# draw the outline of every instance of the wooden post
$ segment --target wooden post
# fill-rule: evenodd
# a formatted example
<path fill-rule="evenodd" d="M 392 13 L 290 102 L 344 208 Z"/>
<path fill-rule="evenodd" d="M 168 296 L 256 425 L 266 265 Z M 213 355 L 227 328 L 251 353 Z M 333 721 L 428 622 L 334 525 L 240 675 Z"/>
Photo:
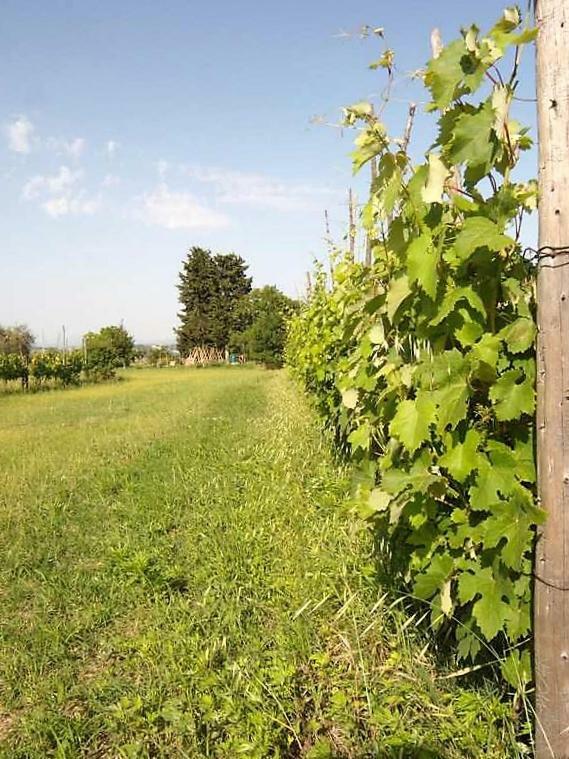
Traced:
<path fill-rule="evenodd" d="M 353 261 L 355 257 L 355 250 L 356 228 L 355 220 L 354 199 L 352 189 L 349 187 L 348 198 L 349 222 L 349 247 L 351 258 Z"/>
<path fill-rule="evenodd" d="M 537 445 L 538 489 L 541 507 L 547 512 L 547 519 L 538 535 L 535 565 L 535 605 L 534 609 L 536 698 L 536 758 L 541 759 L 569 757 L 569 253 L 561 250 L 539 258 L 537 283 L 538 319 L 537 376 Z M 557 248 L 569 245 L 569 0 L 536 0 L 535 6 L 538 29 L 537 48 L 537 85 L 539 152 L 539 247 L 550 246 Z"/>
<path fill-rule="evenodd" d="M 366 240 L 365 265 L 370 267 L 372 263 L 372 238 L 368 232 Z M 374 189 L 374 184 L 377 177 L 378 170 L 376 158 L 374 156 L 370 162 L 371 177 L 370 184 L 370 194 Z"/>

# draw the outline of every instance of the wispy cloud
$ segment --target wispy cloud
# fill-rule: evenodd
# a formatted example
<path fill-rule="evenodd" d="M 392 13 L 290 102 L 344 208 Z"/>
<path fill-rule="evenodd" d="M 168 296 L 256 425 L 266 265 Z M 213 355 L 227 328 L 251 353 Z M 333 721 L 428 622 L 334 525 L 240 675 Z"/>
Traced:
<path fill-rule="evenodd" d="M 34 130 L 34 126 L 25 115 L 20 115 L 13 121 L 5 126 L 5 132 L 7 136 L 9 149 L 14 152 L 22 154 L 27 154 L 31 153 Z"/>
<path fill-rule="evenodd" d="M 229 204 L 244 204 L 269 208 L 279 211 L 298 211 L 313 207 L 320 207 L 326 198 L 336 195 L 335 191 L 329 188 L 305 183 L 279 181 L 263 175 L 233 171 L 217 168 L 208 168 L 196 166 L 190 166 L 183 169 L 187 176 L 200 182 L 207 183 L 212 186 L 219 202 Z"/>
<path fill-rule="evenodd" d="M 106 174 L 101 183 L 101 187 L 110 187 L 119 185 L 121 181 L 120 177 L 112 174 Z"/>
<path fill-rule="evenodd" d="M 186 192 L 171 191 L 163 181 L 154 191 L 146 194 L 142 197 L 136 214 L 147 223 L 171 229 L 219 228 L 228 225 L 228 220 L 226 216 L 204 205 L 191 194 Z"/>
<path fill-rule="evenodd" d="M 57 218 L 68 215 L 93 214 L 98 210 L 101 204 L 101 197 L 89 197 L 86 191 L 77 186 L 83 176 L 83 172 L 79 170 L 73 170 L 66 166 L 61 166 L 57 173 L 50 175 L 37 175 L 28 180 L 22 188 L 22 197 L 28 201 L 36 200 L 44 211 L 53 218 Z"/>
<path fill-rule="evenodd" d="M 82 171 L 79 170 L 75 171 L 66 166 L 61 166 L 57 173 L 52 175 L 37 175 L 28 180 L 23 187 L 22 192 L 23 199 L 30 200 L 38 197 L 44 193 L 55 194 L 68 191 L 71 187 L 77 183 L 82 176 Z"/>
<path fill-rule="evenodd" d="M 64 143 L 64 149 L 71 158 L 77 159 L 81 156 L 84 151 L 86 147 L 86 139 L 78 137 L 70 141 Z"/>
<path fill-rule="evenodd" d="M 76 196 L 62 196 L 51 198 L 43 202 L 41 206 L 46 213 L 53 218 L 56 218 L 68 215 L 91 215 L 95 213 L 99 210 L 102 200 L 98 197 L 89 198 L 85 192 L 81 191 Z"/>
<path fill-rule="evenodd" d="M 116 153 L 119 148 L 119 143 L 112 139 L 106 142 L 105 148 L 108 156 L 113 157 Z"/>
<path fill-rule="evenodd" d="M 162 181 L 165 180 L 167 172 L 170 167 L 170 165 L 167 161 L 163 160 L 159 160 L 156 165 L 156 170 L 157 168 L 158 175 Z"/>

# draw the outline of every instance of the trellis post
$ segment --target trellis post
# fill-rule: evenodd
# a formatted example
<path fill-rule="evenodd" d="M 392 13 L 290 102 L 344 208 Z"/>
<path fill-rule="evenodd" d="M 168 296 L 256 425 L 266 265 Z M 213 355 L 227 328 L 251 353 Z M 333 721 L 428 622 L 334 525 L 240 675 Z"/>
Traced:
<path fill-rule="evenodd" d="M 569 757 L 569 249 L 563 246 L 569 246 L 569 0 L 536 0 L 535 10 L 538 29 L 537 46 L 537 86 L 539 153 L 539 250 L 537 285 L 538 319 L 537 372 L 537 445 L 538 489 L 541 507 L 547 512 L 547 518 L 538 535 L 535 564 L 535 596 L 536 758 L 544 759 Z"/>

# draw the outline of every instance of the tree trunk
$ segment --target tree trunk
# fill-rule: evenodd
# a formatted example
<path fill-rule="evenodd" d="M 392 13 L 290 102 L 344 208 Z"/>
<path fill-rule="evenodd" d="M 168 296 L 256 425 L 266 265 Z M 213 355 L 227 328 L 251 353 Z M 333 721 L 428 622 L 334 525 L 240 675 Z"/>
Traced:
<path fill-rule="evenodd" d="M 539 246 L 541 251 L 538 266 L 537 444 L 538 488 L 541 507 L 547 512 L 547 519 L 538 536 L 535 568 L 536 759 L 569 757 L 569 252 L 543 249 L 547 246 L 558 248 L 569 244 L 569 0 L 536 0 L 536 18 L 539 30 L 537 44 L 537 76 L 540 204 L 539 209 Z"/>

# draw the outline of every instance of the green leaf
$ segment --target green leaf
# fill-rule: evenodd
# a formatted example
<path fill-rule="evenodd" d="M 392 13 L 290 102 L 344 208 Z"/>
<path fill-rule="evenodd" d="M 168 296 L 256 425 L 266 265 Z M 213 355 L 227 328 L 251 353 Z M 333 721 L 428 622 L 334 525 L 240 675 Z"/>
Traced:
<path fill-rule="evenodd" d="M 514 454 L 516 474 L 520 481 L 533 484 L 536 480 L 536 474 L 534 453 L 533 436 L 531 429 L 527 440 L 519 440 L 515 442 Z"/>
<path fill-rule="evenodd" d="M 341 392 L 343 405 L 350 409 L 355 409 L 357 405 L 358 399 L 358 390 L 354 388 L 350 388 Z"/>
<path fill-rule="evenodd" d="M 447 469 L 452 476 L 460 482 L 463 482 L 473 470 L 479 466 L 481 458 L 477 452 L 478 447 L 482 441 L 482 437 L 480 433 L 473 429 L 469 429 L 463 443 L 458 443 L 448 449 L 444 455 L 439 458 L 439 465 Z"/>
<path fill-rule="evenodd" d="M 390 49 L 386 49 L 383 53 L 379 59 L 368 66 L 370 69 L 375 70 L 379 68 L 384 68 L 390 70 L 392 69 L 394 60 L 394 51 Z"/>
<path fill-rule="evenodd" d="M 492 641 L 496 636 L 504 627 L 511 613 L 511 607 L 503 601 L 500 593 L 494 584 L 492 587 L 487 589 L 480 599 L 473 606 L 473 615 L 487 641 Z"/>
<path fill-rule="evenodd" d="M 430 153 L 428 156 L 428 173 L 426 183 L 422 189 L 421 194 L 423 201 L 428 204 L 435 203 L 441 203 L 442 201 L 446 181 L 450 173 L 448 168 L 443 162 L 438 154 Z"/>
<path fill-rule="evenodd" d="M 356 509 L 358 514 L 361 519 L 369 519 L 379 513 L 387 510 L 392 499 L 392 496 L 378 488 L 374 488 L 367 496 L 367 498 L 360 500 L 356 502 Z"/>
<path fill-rule="evenodd" d="M 475 573 L 467 572 L 462 573 L 458 580 L 458 596 L 462 604 L 472 601 L 477 595 L 482 597 L 473 605 L 473 615 L 485 638 L 490 642 L 504 626 L 511 613 L 511 607 L 503 601 L 501 585 L 495 580 L 491 567 L 479 569 Z"/>
<path fill-rule="evenodd" d="M 465 300 L 472 309 L 480 314 L 485 321 L 487 316 L 485 307 L 481 298 L 470 286 L 454 288 L 447 291 L 437 314 L 431 321 L 432 326 L 436 326 L 449 316 L 455 309 L 458 303 Z"/>
<path fill-rule="evenodd" d="M 377 512 L 386 510 L 388 508 L 392 498 L 390 495 L 383 491 L 379 488 L 374 488 L 371 492 L 369 496 L 369 503 L 372 508 Z"/>
<path fill-rule="evenodd" d="M 537 34 L 537 28 L 528 27 L 520 32 L 516 32 L 521 22 L 519 11 L 516 7 L 510 7 L 505 10 L 502 17 L 489 32 L 488 37 L 484 39 L 485 46 L 489 49 L 486 57 L 489 63 L 493 63 L 504 55 L 509 46 L 516 46 L 526 44 L 534 40 Z"/>
<path fill-rule="evenodd" d="M 369 447 L 371 435 L 371 428 L 368 421 L 365 421 L 356 428 L 356 429 L 352 431 L 348 437 L 348 440 L 354 450 L 359 449 L 367 450 Z"/>
<path fill-rule="evenodd" d="M 509 653 L 508 657 L 501 663 L 501 673 L 505 680 L 518 692 L 522 692 L 525 688 L 533 679 L 530 653 L 527 649 L 521 652 L 516 649 Z"/>
<path fill-rule="evenodd" d="M 386 150 L 388 146 L 386 134 L 384 129 L 379 123 L 374 123 L 363 130 L 355 140 L 356 150 L 352 151 L 353 171 L 355 175 L 371 158 L 381 154 Z"/>
<path fill-rule="evenodd" d="M 441 590 L 452 574 L 454 567 L 454 563 L 452 557 L 447 554 L 435 554 L 426 571 L 418 575 L 414 585 L 414 594 L 420 598 L 426 600 L 432 597 L 440 588 Z"/>
<path fill-rule="evenodd" d="M 371 103 L 367 101 L 360 101 L 349 106 L 346 111 L 352 114 L 357 118 L 363 119 L 367 117 L 372 115 L 374 111 L 373 107 Z"/>
<path fill-rule="evenodd" d="M 500 552 L 500 558 L 509 568 L 519 571 L 527 552 L 531 552 L 532 536 L 532 527 L 541 520 L 541 513 L 537 508 L 533 508 L 519 498 L 514 497 L 512 500 L 500 503 L 494 507 L 492 513 L 482 524 L 484 548 L 498 547 L 502 540 L 506 541 Z"/>
<path fill-rule="evenodd" d="M 456 121 L 449 153 L 452 163 L 457 165 L 463 164 L 468 168 L 467 179 L 477 182 L 491 171 L 494 157 L 497 151 L 497 143 L 493 129 L 496 116 L 491 102 L 487 101 L 476 110 L 465 109 Z"/>
<path fill-rule="evenodd" d="M 404 400 L 399 403 L 397 410 L 390 424 L 390 434 L 399 439 L 410 453 L 414 453 L 417 448 L 429 438 L 429 427 L 435 420 L 436 407 L 432 399 L 424 391 L 419 391 L 415 400 Z"/>
<path fill-rule="evenodd" d="M 500 497 L 498 489 L 499 482 L 496 477 L 490 464 L 487 460 L 481 459 L 478 465 L 478 470 L 476 482 L 469 490 L 470 505 L 472 510 L 477 511 L 492 510 L 495 504 L 500 503 Z"/>
<path fill-rule="evenodd" d="M 458 314 L 462 317 L 463 321 L 462 325 L 454 330 L 454 334 L 463 347 L 467 347 L 472 345 L 481 337 L 484 332 L 484 328 L 477 322 L 473 321 L 468 311 L 462 308 L 458 310 Z"/>
<path fill-rule="evenodd" d="M 370 329 L 369 334 L 369 338 L 371 343 L 375 345 L 382 345 L 385 341 L 385 333 L 383 325 L 380 321 Z"/>
<path fill-rule="evenodd" d="M 494 374 L 497 365 L 501 344 L 498 336 L 486 332 L 473 346 L 468 355 L 471 364 L 472 370 L 475 375 L 485 379 L 489 377 L 488 370 L 492 370 L 490 376 Z"/>
<path fill-rule="evenodd" d="M 528 318 L 518 318 L 512 323 L 501 330 L 498 336 L 505 341 L 509 350 L 513 353 L 520 353 L 524 352 L 533 346 L 536 334 L 536 327 L 534 321 Z"/>
<path fill-rule="evenodd" d="M 464 380 L 458 379 L 458 380 L 433 392 L 433 398 L 437 406 L 437 430 L 441 433 L 450 425 L 450 429 L 454 429 L 460 421 L 465 418 L 469 394 L 468 383 Z"/>
<path fill-rule="evenodd" d="M 500 421 L 506 421 L 519 418 L 523 414 L 533 415 L 535 404 L 535 392 L 532 379 L 524 375 L 518 367 L 502 374 L 490 390 L 489 396 L 495 407 L 496 418 Z"/>
<path fill-rule="evenodd" d="M 392 323 L 396 313 L 403 302 L 408 298 L 411 293 L 407 276 L 404 275 L 392 280 L 387 296 L 386 301 L 387 315 Z"/>
<path fill-rule="evenodd" d="M 434 249 L 432 239 L 428 232 L 424 232 L 420 235 L 412 240 L 407 250 L 407 264 L 408 280 L 411 285 L 417 282 L 432 300 L 436 298 L 438 277 L 437 276 L 437 269 L 438 257 Z"/>
<path fill-rule="evenodd" d="M 514 244 L 511 238 L 501 233 L 500 229 L 493 221 L 486 217 L 482 216 L 473 216 L 466 219 L 457 237 L 451 252 L 456 262 L 463 263 L 478 249 L 484 247 L 494 251 L 500 251 L 506 247 Z"/>
<path fill-rule="evenodd" d="M 425 78 L 425 83 L 431 93 L 433 102 L 429 109 L 436 108 L 440 110 L 445 110 L 453 100 L 468 92 L 473 92 L 479 85 L 485 71 L 478 63 L 475 57 L 467 48 L 464 40 L 456 40 L 444 47 L 439 56 L 429 61 Z"/>
<path fill-rule="evenodd" d="M 428 353 L 424 356 L 422 362 L 416 367 L 414 375 L 415 381 L 421 387 L 425 389 L 434 389 L 444 387 L 451 383 L 462 381 L 467 375 L 467 364 L 463 355 L 456 349 L 445 351 L 433 355 Z"/>
<path fill-rule="evenodd" d="M 390 468 L 383 472 L 382 479 L 382 486 L 385 491 L 393 495 L 397 495 L 408 489 L 412 491 L 424 494 L 435 489 L 444 492 L 446 485 L 446 480 L 442 477 L 434 474 L 429 471 L 430 459 L 428 452 L 424 451 L 413 463 L 409 471 L 401 468 Z"/>

